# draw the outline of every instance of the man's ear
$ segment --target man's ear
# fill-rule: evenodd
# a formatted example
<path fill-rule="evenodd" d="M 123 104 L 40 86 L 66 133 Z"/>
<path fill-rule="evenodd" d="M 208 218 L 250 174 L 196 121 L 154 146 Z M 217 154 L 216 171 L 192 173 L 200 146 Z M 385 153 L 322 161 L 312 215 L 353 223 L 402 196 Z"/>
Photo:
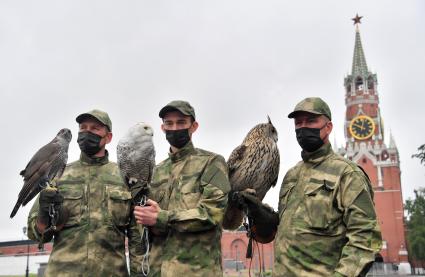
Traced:
<path fill-rule="evenodd" d="M 333 129 L 333 125 L 332 121 L 329 121 L 327 125 L 327 127 L 329 130 L 329 135 L 331 133 Z"/>
<path fill-rule="evenodd" d="M 196 121 L 194 121 L 189 129 L 189 131 L 190 135 L 194 133 L 198 128 L 199 127 L 199 123 Z"/>
<path fill-rule="evenodd" d="M 324 130 L 325 130 L 326 134 L 324 138 L 323 137 L 324 142 L 328 142 L 329 141 L 329 137 L 332 131 L 333 127 L 333 123 L 330 121 L 329 120 L 326 124 L 326 126 Z"/>
<path fill-rule="evenodd" d="M 165 134 L 165 130 L 163 122 L 161 125 L 161 129 Z"/>
<path fill-rule="evenodd" d="M 106 137 L 105 135 L 106 143 L 106 144 L 110 143 L 112 139 L 113 135 L 112 132 L 107 132 Z"/>

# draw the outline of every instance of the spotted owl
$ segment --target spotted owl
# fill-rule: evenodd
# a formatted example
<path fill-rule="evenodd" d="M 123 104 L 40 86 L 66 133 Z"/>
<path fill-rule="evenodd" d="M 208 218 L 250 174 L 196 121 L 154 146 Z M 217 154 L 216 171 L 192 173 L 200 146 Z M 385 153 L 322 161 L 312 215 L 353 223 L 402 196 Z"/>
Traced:
<path fill-rule="evenodd" d="M 259 124 L 253 127 L 249 132 L 241 144 L 233 150 L 227 162 L 229 170 L 229 180 L 233 191 L 247 191 L 254 192 L 259 201 L 263 199 L 270 188 L 276 185 L 278 177 L 280 162 L 280 157 L 277 145 L 278 137 L 278 133 L 268 116 L 268 122 Z M 236 229 L 241 225 L 244 214 L 239 208 L 229 206 L 226 210 L 223 222 L 223 228 L 228 229 Z"/>

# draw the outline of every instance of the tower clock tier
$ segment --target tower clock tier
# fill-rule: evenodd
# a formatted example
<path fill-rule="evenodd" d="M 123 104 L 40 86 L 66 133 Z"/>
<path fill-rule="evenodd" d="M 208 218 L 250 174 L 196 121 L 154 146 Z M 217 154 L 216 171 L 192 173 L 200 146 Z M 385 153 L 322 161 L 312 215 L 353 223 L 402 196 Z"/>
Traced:
<path fill-rule="evenodd" d="M 360 115 L 355 117 L 351 120 L 349 127 L 349 131 L 351 135 L 355 138 L 359 140 L 364 140 L 369 138 L 374 134 L 375 130 L 375 124 L 373 119 L 368 116 L 364 115 Z"/>

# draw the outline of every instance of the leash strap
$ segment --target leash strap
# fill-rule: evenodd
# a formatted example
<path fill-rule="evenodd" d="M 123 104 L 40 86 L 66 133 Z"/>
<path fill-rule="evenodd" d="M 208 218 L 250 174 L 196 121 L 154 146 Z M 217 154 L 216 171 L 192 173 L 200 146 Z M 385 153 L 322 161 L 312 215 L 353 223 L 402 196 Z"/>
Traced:
<path fill-rule="evenodd" d="M 142 246 L 143 244 L 146 246 L 146 250 L 142 258 L 142 272 L 144 276 L 148 276 L 150 269 L 149 257 L 150 251 L 149 232 L 148 228 L 144 226 L 140 226 L 139 231 L 141 232 L 141 236 Z M 143 195 L 141 199 L 137 204 L 140 206 L 146 206 L 147 200 L 147 196 Z"/>

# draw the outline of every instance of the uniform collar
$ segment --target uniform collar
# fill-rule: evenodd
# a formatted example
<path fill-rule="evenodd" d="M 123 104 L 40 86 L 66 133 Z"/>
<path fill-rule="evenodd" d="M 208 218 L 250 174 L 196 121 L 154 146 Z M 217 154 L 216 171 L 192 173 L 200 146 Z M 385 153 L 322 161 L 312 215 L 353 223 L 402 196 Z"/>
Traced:
<path fill-rule="evenodd" d="M 178 152 L 172 153 L 170 151 L 169 155 L 169 159 L 170 158 L 172 162 L 176 162 L 181 160 L 183 159 L 192 153 L 194 150 L 195 149 L 192 142 L 190 140 L 185 146 L 177 151 Z"/>
<path fill-rule="evenodd" d="M 108 151 L 106 149 L 105 151 L 105 155 L 102 157 L 90 157 L 83 152 L 81 152 L 80 157 L 81 164 L 82 163 L 88 165 L 103 165 L 108 163 L 109 161 L 108 157 L 109 155 Z"/>
<path fill-rule="evenodd" d="M 310 153 L 308 152 L 302 151 L 301 154 L 303 161 L 306 163 L 318 164 L 319 163 L 326 159 L 329 155 L 333 154 L 333 151 L 330 143 L 323 144 L 320 148 L 315 151 Z"/>

